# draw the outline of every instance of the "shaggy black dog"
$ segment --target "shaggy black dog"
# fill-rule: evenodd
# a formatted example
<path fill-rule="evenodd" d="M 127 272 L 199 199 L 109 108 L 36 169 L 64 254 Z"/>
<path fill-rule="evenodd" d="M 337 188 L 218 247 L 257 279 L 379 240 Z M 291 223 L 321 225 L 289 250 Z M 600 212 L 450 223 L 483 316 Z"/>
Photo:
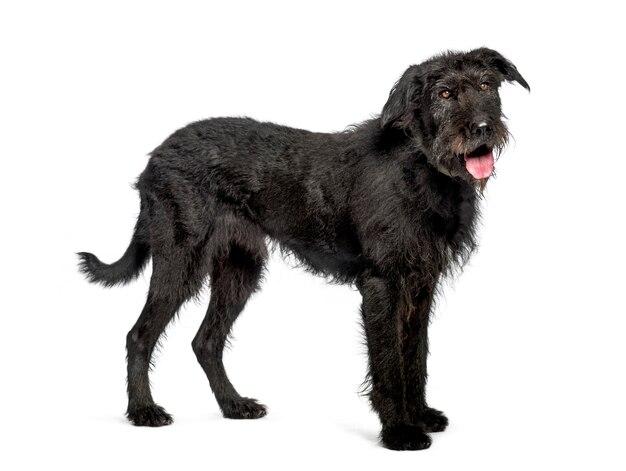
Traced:
<path fill-rule="evenodd" d="M 503 122 L 498 88 L 504 80 L 530 88 L 514 65 L 497 52 L 483 47 L 466 53 L 448 52 L 409 68 L 393 88 L 380 116 L 340 133 L 318 133 L 240 118 L 218 118 L 197 122 L 180 129 L 154 150 L 136 185 L 140 195 L 141 209 L 130 245 L 120 260 L 107 266 L 91 253 L 80 253 L 82 270 L 91 281 L 111 286 L 135 279 L 152 257 L 153 269 L 146 305 L 127 337 L 128 367 L 128 418 L 134 425 L 159 426 L 170 424 L 173 418 L 152 399 L 148 375 L 155 344 L 182 304 L 198 293 L 208 275 L 211 293 L 207 314 L 192 344 L 225 418 L 252 419 L 265 416 L 267 408 L 253 399 L 240 396 L 227 377 L 221 357 L 232 325 L 258 287 L 268 255 L 267 242 L 274 242 L 300 260 L 311 271 L 339 282 L 356 284 L 363 296 L 362 315 L 368 348 L 370 400 L 382 423 L 381 439 L 385 447 L 398 450 L 427 448 L 432 441 L 426 433 L 445 430 L 448 418 L 425 403 L 428 322 L 438 281 L 455 267 L 461 267 L 475 248 L 475 230 L 480 192 L 493 170 L 494 156 L 506 144 L 508 133 Z"/>

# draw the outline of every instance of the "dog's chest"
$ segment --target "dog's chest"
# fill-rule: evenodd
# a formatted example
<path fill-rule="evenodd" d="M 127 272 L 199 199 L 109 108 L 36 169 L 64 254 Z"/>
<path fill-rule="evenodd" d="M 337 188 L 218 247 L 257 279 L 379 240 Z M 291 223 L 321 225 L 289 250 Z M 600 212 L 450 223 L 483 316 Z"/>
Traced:
<path fill-rule="evenodd" d="M 408 248 L 411 253 L 417 252 L 417 257 L 413 257 L 419 265 L 435 266 L 444 271 L 453 263 L 463 258 L 472 251 L 475 244 L 474 239 L 474 230 L 478 214 L 476 192 L 472 187 L 461 182 L 447 179 L 438 181 L 430 181 L 427 186 L 422 186 L 417 194 L 411 200 L 412 210 L 410 216 L 412 230 Z"/>
<path fill-rule="evenodd" d="M 477 215 L 476 204 L 476 198 L 473 188 L 469 192 L 461 185 L 450 185 L 439 189 L 438 193 L 433 193 L 429 199 L 424 222 L 433 235 L 441 239 L 447 244 L 453 246 L 463 243 L 465 239 L 473 235 L 473 229 Z"/>
<path fill-rule="evenodd" d="M 453 244 L 461 235 L 464 226 L 469 224 L 469 217 L 465 213 L 461 204 L 451 204 L 444 208 L 435 208 L 431 209 L 426 213 L 428 217 L 425 224 L 434 237 L 439 239 L 446 244 Z"/>

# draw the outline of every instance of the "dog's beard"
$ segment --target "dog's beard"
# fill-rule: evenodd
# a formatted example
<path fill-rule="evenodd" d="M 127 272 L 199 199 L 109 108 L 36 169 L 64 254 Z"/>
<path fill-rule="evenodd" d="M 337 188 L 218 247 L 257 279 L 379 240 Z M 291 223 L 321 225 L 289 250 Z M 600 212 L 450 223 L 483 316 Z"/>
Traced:
<path fill-rule="evenodd" d="M 485 188 L 487 181 L 495 173 L 494 166 L 508 141 L 509 134 L 504 124 L 500 122 L 495 126 L 492 136 L 484 140 L 469 139 L 460 134 L 450 141 L 442 138 L 435 138 L 432 147 L 433 151 L 429 159 L 439 172 L 451 177 L 461 178 L 473 184 L 481 191 Z"/>

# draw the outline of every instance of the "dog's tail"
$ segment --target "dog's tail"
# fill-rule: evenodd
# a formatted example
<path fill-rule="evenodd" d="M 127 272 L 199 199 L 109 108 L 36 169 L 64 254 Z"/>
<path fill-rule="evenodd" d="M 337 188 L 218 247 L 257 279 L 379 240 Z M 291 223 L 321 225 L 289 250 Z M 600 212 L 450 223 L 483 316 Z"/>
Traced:
<path fill-rule="evenodd" d="M 147 227 L 143 205 L 139 216 L 131 241 L 123 256 L 117 261 L 111 264 L 106 264 L 99 260 L 94 254 L 86 252 L 77 253 L 79 259 L 79 269 L 87 278 L 89 282 L 95 283 L 99 283 L 107 287 L 126 284 L 138 277 L 145 267 L 150 257 L 150 246 L 147 241 L 146 232 Z"/>

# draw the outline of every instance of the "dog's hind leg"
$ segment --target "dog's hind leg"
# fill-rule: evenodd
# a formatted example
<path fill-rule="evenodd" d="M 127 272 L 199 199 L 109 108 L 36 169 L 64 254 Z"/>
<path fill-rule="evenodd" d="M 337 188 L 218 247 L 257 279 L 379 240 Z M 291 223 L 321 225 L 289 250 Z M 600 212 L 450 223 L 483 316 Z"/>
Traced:
<path fill-rule="evenodd" d="M 224 417 L 236 419 L 254 419 L 266 416 L 266 407 L 253 399 L 240 396 L 228 378 L 222 359 L 224 348 L 233 324 L 243 309 L 248 299 L 258 287 L 267 257 L 267 251 L 262 234 L 259 229 L 244 220 L 239 221 L 220 231 L 222 235 L 226 232 L 232 234 L 232 238 L 227 241 L 218 242 L 215 248 L 211 271 L 211 294 L 208 310 L 200 328 L 191 345 L 199 362 L 206 374 L 213 392 Z"/>
<path fill-rule="evenodd" d="M 159 338 L 182 304 L 199 291 L 207 269 L 206 256 L 203 244 L 195 248 L 187 247 L 170 248 L 167 254 L 156 250 L 153 256 L 153 269 L 147 301 L 139 318 L 127 336 L 128 392 L 129 399 L 127 417 L 135 426 L 160 426 L 172 423 L 172 417 L 160 406 L 156 404 L 152 398 L 149 381 L 149 372 L 152 355 Z"/>

